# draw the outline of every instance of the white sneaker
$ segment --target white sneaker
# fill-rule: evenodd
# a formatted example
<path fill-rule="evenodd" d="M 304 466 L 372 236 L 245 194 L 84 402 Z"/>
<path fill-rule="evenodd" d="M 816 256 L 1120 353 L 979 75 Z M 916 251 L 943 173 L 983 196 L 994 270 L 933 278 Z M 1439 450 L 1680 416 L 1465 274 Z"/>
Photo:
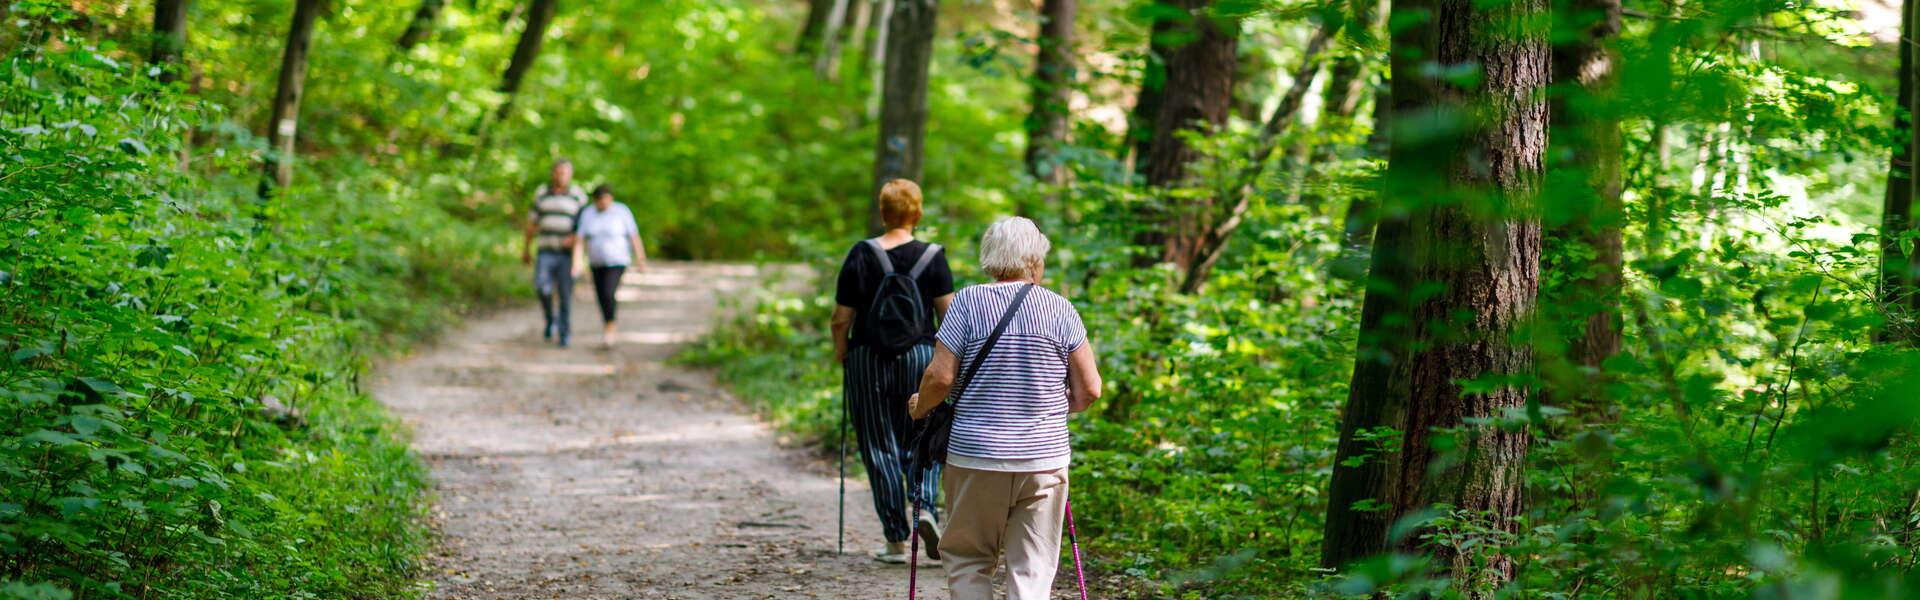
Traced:
<path fill-rule="evenodd" d="M 877 561 L 889 564 L 906 564 L 909 558 L 906 544 L 899 542 L 890 542 L 882 549 L 870 554 Z"/>

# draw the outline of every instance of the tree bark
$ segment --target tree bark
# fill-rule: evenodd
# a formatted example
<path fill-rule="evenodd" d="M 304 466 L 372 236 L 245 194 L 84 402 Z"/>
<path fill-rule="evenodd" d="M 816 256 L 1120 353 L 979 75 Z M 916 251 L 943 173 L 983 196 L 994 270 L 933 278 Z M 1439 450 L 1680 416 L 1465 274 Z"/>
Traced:
<path fill-rule="evenodd" d="M 268 150 L 263 167 L 264 176 L 260 191 L 261 198 L 270 197 L 274 190 L 288 186 L 291 179 L 299 110 L 303 94 L 313 29 L 325 0 L 297 0 L 294 13 L 286 40 L 270 119 L 267 125 Z"/>
<path fill-rule="evenodd" d="M 1554 401 L 1569 404 L 1588 421 L 1605 420 L 1612 409 L 1604 403 L 1605 381 L 1599 376 L 1603 362 L 1618 352 L 1622 343 L 1621 299 L 1623 274 L 1623 243 L 1621 227 L 1625 219 L 1622 170 L 1624 142 L 1619 120 L 1608 105 L 1614 93 L 1616 59 L 1608 44 L 1620 29 L 1622 7 L 1621 0 L 1570 0 L 1565 6 L 1579 36 L 1553 49 L 1553 79 L 1565 86 L 1550 108 L 1553 155 L 1566 157 L 1560 165 L 1578 182 L 1555 194 L 1557 201 L 1570 209 L 1567 220 L 1548 231 L 1548 243 L 1587 248 L 1595 254 L 1590 269 L 1568 274 L 1556 304 L 1568 318 L 1582 322 L 1578 332 L 1567 340 L 1567 363 L 1578 372 L 1553 390 Z"/>
<path fill-rule="evenodd" d="M 807 57 L 813 57 L 821 47 L 830 25 L 830 20 L 835 6 L 844 0 L 809 0 L 807 17 L 795 48 L 796 54 Z"/>
<path fill-rule="evenodd" d="M 526 25 L 516 45 L 499 89 L 504 98 L 496 113 L 496 119 L 505 119 L 508 115 L 526 75 L 537 59 L 547 30 L 555 16 L 557 0 L 531 0 L 526 17 Z"/>
<path fill-rule="evenodd" d="M 1407 163 L 1395 173 L 1432 190 L 1413 213 L 1414 282 L 1439 286 L 1413 309 L 1413 349 L 1405 375 L 1408 397 L 1405 432 L 1394 495 L 1396 519 L 1443 506 L 1487 528 L 1514 531 L 1523 508 L 1524 468 L 1530 437 L 1524 428 L 1504 427 L 1494 423 L 1526 408 L 1530 392 L 1509 379 L 1532 371 L 1532 351 L 1516 333 L 1533 314 L 1538 293 L 1541 231 L 1533 205 L 1547 141 L 1547 110 L 1543 99 L 1552 60 L 1543 30 L 1547 0 L 1526 0 L 1490 5 L 1469 0 L 1403 0 L 1395 2 L 1393 23 L 1410 23 L 1406 37 L 1396 36 L 1395 56 L 1412 51 L 1441 65 L 1477 65 L 1481 74 L 1472 90 L 1433 76 L 1445 69 L 1396 69 L 1395 101 L 1425 108 L 1433 118 L 1464 120 L 1457 133 L 1416 140 L 1396 139 L 1393 160 Z M 1513 561 L 1495 548 L 1460 549 L 1444 545 L 1427 545 L 1418 533 L 1401 542 L 1402 547 L 1423 548 L 1434 556 L 1436 568 L 1471 590 L 1495 587 L 1513 577 Z M 1464 382 L 1484 384 L 1470 390 Z"/>
<path fill-rule="evenodd" d="M 150 64 L 157 68 L 156 79 L 164 84 L 179 81 L 183 67 L 181 60 L 186 44 L 187 11 L 191 0 L 156 0 L 153 24 L 153 39 L 149 57 Z"/>
<path fill-rule="evenodd" d="M 1189 165 L 1202 157 L 1200 152 L 1188 144 L 1182 132 L 1194 131 L 1209 134 L 1225 125 L 1230 114 L 1234 74 L 1237 67 L 1237 23 L 1221 21 L 1211 13 L 1211 0 L 1173 0 L 1172 4 L 1186 11 L 1193 36 L 1168 56 L 1160 109 L 1154 120 L 1154 132 L 1145 171 L 1147 185 L 1164 190 L 1188 184 Z M 1159 260 L 1166 261 L 1175 256 L 1193 256 L 1190 248 L 1202 234 L 1202 216 L 1214 211 L 1214 200 L 1209 195 L 1176 204 L 1163 196 L 1168 214 L 1157 220 L 1150 214 L 1139 241 L 1160 241 Z"/>
<path fill-rule="evenodd" d="M 896 0 L 876 0 L 870 22 L 873 30 L 867 41 L 869 45 L 866 59 L 871 78 L 870 94 L 867 109 L 867 118 L 870 120 L 879 118 L 881 103 L 885 88 L 886 68 L 888 56 L 889 31 Z"/>
<path fill-rule="evenodd" d="M 1920 148 L 1920 129 L 1915 129 L 1912 117 L 1920 107 L 1915 90 L 1916 80 L 1920 78 L 1920 64 L 1916 64 L 1912 44 L 1920 2 L 1905 0 L 1902 5 L 1901 35 L 1898 42 L 1898 106 L 1894 111 L 1894 128 L 1900 139 L 1891 152 L 1886 190 L 1883 202 L 1879 298 L 1891 314 L 1900 315 L 1916 305 L 1916 276 L 1920 274 L 1920 251 L 1911 256 L 1903 249 L 1898 237 L 1912 230 L 1913 185 L 1916 173 L 1913 159 L 1916 148 Z M 1875 333 L 1879 342 L 1894 342 L 1910 336 L 1898 332 L 1899 326 L 1897 317 Z"/>
<path fill-rule="evenodd" d="M 1165 18 L 1155 18 L 1151 24 L 1149 43 L 1142 70 L 1141 87 L 1129 117 L 1129 127 L 1125 142 L 1131 147 L 1134 174 L 1144 177 L 1148 162 L 1147 158 L 1154 140 L 1155 124 L 1162 106 L 1166 85 L 1166 64 L 1174 50 L 1168 40 L 1169 36 L 1173 35 L 1179 22 Z"/>
<path fill-rule="evenodd" d="M 1039 46 L 1033 78 L 1031 111 L 1027 121 L 1028 144 L 1025 159 L 1029 172 L 1040 181 L 1056 185 L 1065 183 L 1066 170 L 1059 160 L 1058 151 L 1068 140 L 1071 87 L 1076 69 L 1074 58 L 1074 29 L 1078 0 L 1043 0 L 1042 19 L 1037 38 Z M 1032 213 L 1030 205 L 1023 203 L 1024 212 Z"/>
<path fill-rule="evenodd" d="M 826 80 L 836 80 L 841 48 L 844 38 L 842 34 L 843 28 L 847 25 L 848 15 L 853 12 L 850 4 L 856 0 L 833 0 L 833 4 L 829 12 L 826 28 L 822 36 L 819 54 L 815 58 L 814 69 L 817 77 Z"/>
<path fill-rule="evenodd" d="M 894 0 L 888 26 L 876 159 L 869 214 L 869 229 L 876 235 L 884 230 L 878 203 L 878 191 L 889 179 L 902 178 L 917 181 L 921 179 L 926 123 L 930 60 L 935 34 L 939 0 Z"/>
<path fill-rule="evenodd" d="M 429 36 L 436 24 L 438 15 L 445 4 L 445 0 L 421 0 L 407 28 L 398 39 L 396 45 L 400 54 L 404 54 L 410 51 Z"/>
<path fill-rule="evenodd" d="M 1275 109 L 1267 118 L 1246 167 L 1238 176 L 1237 184 L 1227 191 L 1232 204 L 1223 212 L 1209 211 L 1192 214 L 1196 226 L 1190 237 L 1169 241 L 1169 260 L 1175 263 L 1184 275 L 1180 288 L 1183 293 L 1193 294 L 1200 290 L 1250 206 L 1259 179 L 1284 133 L 1295 123 L 1318 67 L 1318 58 L 1334 34 L 1333 26 L 1321 26 L 1315 30 L 1301 56 L 1301 62 L 1292 73 L 1290 86 Z"/>

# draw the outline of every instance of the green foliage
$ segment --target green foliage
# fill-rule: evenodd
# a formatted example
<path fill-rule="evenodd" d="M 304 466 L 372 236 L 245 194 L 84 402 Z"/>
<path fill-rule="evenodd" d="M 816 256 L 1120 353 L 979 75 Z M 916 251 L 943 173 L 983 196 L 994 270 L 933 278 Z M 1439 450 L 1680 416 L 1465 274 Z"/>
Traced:
<path fill-rule="evenodd" d="M 25 598 L 178 597 L 286 598 L 407 597 L 419 591 L 413 579 L 426 543 L 423 470 L 405 445 L 405 433 L 361 390 L 360 377 L 373 353 L 431 333 L 473 302 L 484 302 L 502 286 L 493 232 L 454 219 L 415 192 L 417 182 L 350 156 L 307 162 L 327 185 L 297 187 L 266 203 L 254 198 L 255 167 L 245 150 L 257 146 L 219 105 L 152 84 L 117 45 L 43 30 L 47 38 L 0 61 L 0 253 L 0 503 L 0 596 Z M 237 143 L 195 146 L 193 178 L 179 173 L 179 154 L 189 127 L 237 137 Z"/>

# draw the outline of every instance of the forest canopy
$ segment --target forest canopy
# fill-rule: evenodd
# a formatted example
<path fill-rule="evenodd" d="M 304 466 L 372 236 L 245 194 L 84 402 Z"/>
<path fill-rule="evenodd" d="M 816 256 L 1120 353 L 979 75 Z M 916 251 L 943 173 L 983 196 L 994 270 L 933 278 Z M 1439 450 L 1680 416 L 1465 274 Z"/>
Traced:
<path fill-rule="evenodd" d="M 918 234 L 949 246 L 962 284 L 987 281 L 970 258 L 984 225 L 1009 214 L 1032 217 L 1054 241 L 1045 284 L 1073 300 L 1100 350 L 1108 397 L 1073 424 L 1075 506 L 1097 584 L 1116 597 L 1610 597 L 1906 598 L 1920 595 L 1920 233 L 1913 220 L 1916 4 L 1910 0 L 1493 0 L 669 0 L 589 2 L 546 0 L 0 0 L 0 581 L 0 597 L 407 597 L 422 593 L 429 482 L 394 421 L 359 386 L 370 363 L 525 289 L 513 251 L 530 196 L 556 158 L 573 160 L 582 182 L 620 190 L 657 257 L 808 264 L 820 278 L 733 299 L 743 309 L 680 358 L 713 369 L 781 430 L 819 448 L 834 448 L 841 397 L 828 326 L 831 274 L 852 243 L 874 232 L 876 184 L 897 175 L 921 181 L 928 213 Z"/>

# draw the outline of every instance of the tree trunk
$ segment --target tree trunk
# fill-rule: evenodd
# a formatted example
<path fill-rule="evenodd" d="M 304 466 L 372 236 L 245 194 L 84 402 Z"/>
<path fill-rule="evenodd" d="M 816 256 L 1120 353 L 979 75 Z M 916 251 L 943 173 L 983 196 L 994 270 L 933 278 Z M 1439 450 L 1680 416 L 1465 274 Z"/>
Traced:
<path fill-rule="evenodd" d="M 324 0 L 297 0 L 295 10 L 285 44 L 275 97 L 267 127 L 268 150 L 263 167 L 264 175 L 260 191 L 261 198 L 269 197 L 275 189 L 287 187 L 291 181 L 299 109 L 304 90 L 312 33 Z"/>
<path fill-rule="evenodd" d="M 163 83 L 171 83 L 179 80 L 183 68 L 181 60 L 186 44 L 187 11 L 191 0 L 156 0 L 153 24 L 153 39 L 149 57 L 150 64 L 158 68 L 156 78 Z"/>
<path fill-rule="evenodd" d="M 396 45 L 401 55 L 410 51 L 427 38 L 434 28 L 437 21 L 437 16 L 445 4 L 445 0 L 421 0 L 407 28 L 398 39 Z"/>
<path fill-rule="evenodd" d="M 1431 190 L 1413 213 L 1414 282 L 1439 286 L 1413 309 L 1413 350 L 1408 361 L 1406 426 L 1394 495 L 1396 518 L 1415 515 L 1442 505 L 1486 528 L 1513 531 L 1523 509 L 1524 467 L 1530 436 L 1525 430 L 1494 424 L 1527 406 L 1528 390 L 1510 380 L 1532 371 L 1532 352 L 1517 333 L 1534 312 L 1538 292 L 1541 231 L 1533 206 L 1547 140 L 1545 93 L 1552 58 L 1541 25 L 1546 17 L 1547 0 L 1526 0 L 1490 5 L 1469 0 L 1402 0 L 1395 3 L 1393 23 L 1410 23 L 1405 37 L 1397 36 L 1393 55 L 1427 56 L 1440 65 L 1478 65 L 1481 75 L 1470 90 L 1435 76 L 1445 69 L 1394 69 L 1396 80 L 1410 79 L 1407 96 L 1397 84 L 1394 101 L 1423 107 L 1435 118 L 1466 120 L 1457 133 L 1420 140 L 1396 139 L 1393 160 L 1408 164 L 1396 174 Z M 1471 590 L 1497 586 L 1513 576 L 1513 561 L 1495 548 L 1462 549 L 1441 545 L 1427 546 L 1417 533 L 1401 543 L 1406 548 L 1428 547 L 1437 568 Z M 1431 15 L 1430 19 L 1401 18 L 1403 9 Z M 1469 392 L 1466 381 L 1486 384 Z"/>
<path fill-rule="evenodd" d="M 1578 333 L 1567 340 L 1567 363 L 1577 370 L 1576 376 L 1561 382 L 1553 394 L 1556 402 L 1570 404 L 1589 421 L 1606 419 L 1611 410 L 1604 402 L 1605 382 L 1598 376 L 1604 361 L 1618 352 L 1623 341 L 1620 309 L 1623 262 L 1622 154 L 1624 143 L 1618 118 L 1609 105 L 1615 84 L 1614 57 L 1608 43 L 1620 30 L 1622 10 L 1621 0 L 1569 0 L 1567 19 L 1577 25 L 1578 37 L 1553 49 L 1554 80 L 1573 89 L 1561 90 L 1550 109 L 1553 155 L 1566 157 L 1559 167 L 1569 170 L 1574 184 L 1554 195 L 1568 209 L 1567 220 L 1547 233 L 1549 243 L 1586 248 L 1593 252 L 1590 269 L 1567 274 L 1560 296 L 1555 302 L 1566 318 L 1581 321 Z"/>
<path fill-rule="evenodd" d="M 843 0 L 809 0 L 807 17 L 795 48 L 796 54 L 807 57 L 814 56 L 821 47 L 830 26 L 830 20 L 835 6 Z"/>
<path fill-rule="evenodd" d="M 866 39 L 869 34 L 869 25 L 872 11 L 872 3 L 868 0 L 850 0 L 844 24 L 841 28 L 838 44 L 840 54 L 844 56 L 850 52 L 863 52 L 867 49 L 862 45 L 868 43 Z M 844 64 L 849 63 L 855 66 L 855 78 L 864 77 L 867 65 L 863 54 L 854 56 L 853 59 L 836 59 Z"/>
<path fill-rule="evenodd" d="M 1187 12 L 1192 33 L 1188 42 L 1172 51 L 1167 60 L 1165 85 L 1144 172 L 1148 185 L 1165 190 L 1187 184 L 1189 164 L 1201 158 L 1201 153 L 1187 143 L 1182 132 L 1193 131 L 1209 134 L 1225 125 L 1230 114 L 1234 74 L 1237 67 L 1237 22 L 1223 22 L 1211 13 L 1211 0 L 1176 0 L 1172 3 Z M 1146 223 L 1148 230 L 1164 225 L 1164 230 L 1151 234 L 1162 241 L 1159 257 L 1163 262 L 1175 256 L 1193 256 L 1192 248 L 1202 235 L 1202 216 L 1214 211 L 1214 201 L 1209 195 L 1175 205 L 1170 198 L 1163 198 L 1169 213 L 1162 223 Z"/>
<path fill-rule="evenodd" d="M 1330 41 L 1334 31 L 1331 26 L 1322 26 L 1315 31 L 1301 55 L 1301 62 L 1292 73 L 1290 86 L 1273 112 L 1267 118 L 1246 167 L 1237 177 L 1237 183 L 1227 191 L 1233 203 L 1223 212 L 1209 210 L 1192 214 L 1195 227 L 1193 237 L 1170 241 L 1168 259 L 1176 264 L 1184 275 L 1180 288 L 1183 293 L 1195 293 L 1200 290 L 1250 206 L 1259 179 L 1284 133 L 1295 123 L 1318 67 L 1318 56 Z"/>
<path fill-rule="evenodd" d="M 1030 173 L 1040 181 L 1055 185 L 1064 184 L 1067 172 L 1056 153 L 1066 144 L 1069 132 L 1070 93 L 1075 71 L 1074 56 L 1074 28 L 1078 0 L 1043 0 L 1042 21 L 1037 38 L 1039 47 L 1033 79 L 1031 112 L 1027 121 L 1028 144 L 1025 160 Z M 1027 203 L 1022 203 L 1023 212 L 1033 212 Z"/>
<path fill-rule="evenodd" d="M 531 0 L 526 17 L 526 25 L 516 45 L 499 89 L 505 98 L 496 113 L 496 119 L 502 120 L 507 117 L 527 73 L 537 59 L 544 40 L 545 34 L 555 15 L 557 0 Z"/>
<path fill-rule="evenodd" d="M 814 66 L 817 77 L 830 81 L 838 81 L 843 50 L 850 39 L 847 31 L 860 27 L 857 23 L 864 0 L 836 0 L 830 24 L 822 42 L 821 53 L 816 57 Z"/>
<path fill-rule="evenodd" d="M 1152 21 L 1147 52 L 1142 69 L 1141 87 L 1129 117 L 1129 127 L 1125 142 L 1131 147 L 1134 174 L 1144 177 L 1148 162 L 1147 157 L 1154 141 L 1155 123 L 1162 106 L 1166 87 L 1166 63 L 1175 50 L 1168 41 L 1179 22 L 1165 18 L 1157 18 Z"/>
<path fill-rule="evenodd" d="M 1353 199 L 1347 207 L 1343 217 L 1341 253 L 1329 268 L 1331 277 L 1358 280 L 1366 274 L 1367 261 L 1363 254 L 1374 242 L 1376 222 L 1380 217 L 1374 197 L 1362 196 Z M 1373 156 L 1384 156 L 1389 153 L 1391 124 L 1390 117 L 1391 97 L 1391 82 L 1376 89 L 1373 112 L 1373 128 L 1367 139 L 1368 153 Z"/>
<path fill-rule="evenodd" d="M 884 230 L 878 203 L 878 191 L 889 179 L 902 178 L 917 181 L 921 179 L 927 112 L 929 69 L 936 28 L 938 0 L 894 0 L 889 19 L 876 159 L 869 214 L 869 229 L 876 235 Z"/>
<path fill-rule="evenodd" d="M 1892 150 L 1883 207 L 1879 294 L 1881 301 L 1893 315 L 1901 315 L 1915 303 L 1916 274 L 1920 274 L 1919 256 L 1910 256 L 1903 249 L 1898 236 L 1912 230 L 1913 184 L 1916 172 L 1913 159 L 1916 148 L 1920 148 L 1920 129 L 1915 128 L 1912 116 L 1917 108 L 1915 85 L 1920 76 L 1920 64 L 1916 64 L 1910 40 L 1914 39 L 1916 22 L 1915 10 L 1920 10 L 1920 2 L 1907 0 L 1903 2 L 1901 34 L 1899 39 L 1898 106 L 1894 111 L 1896 132 L 1901 134 L 1900 141 Z M 1882 327 L 1875 337 L 1882 342 L 1898 341 L 1906 335 L 1900 335 L 1898 319 L 1890 320 L 1891 327 Z"/>
<path fill-rule="evenodd" d="M 867 118 L 870 120 L 879 118 L 882 99 L 884 94 L 888 55 L 889 31 L 894 11 L 895 0 L 876 0 L 871 21 L 873 31 L 868 40 L 867 60 L 871 78 L 870 92 L 867 109 Z"/>

